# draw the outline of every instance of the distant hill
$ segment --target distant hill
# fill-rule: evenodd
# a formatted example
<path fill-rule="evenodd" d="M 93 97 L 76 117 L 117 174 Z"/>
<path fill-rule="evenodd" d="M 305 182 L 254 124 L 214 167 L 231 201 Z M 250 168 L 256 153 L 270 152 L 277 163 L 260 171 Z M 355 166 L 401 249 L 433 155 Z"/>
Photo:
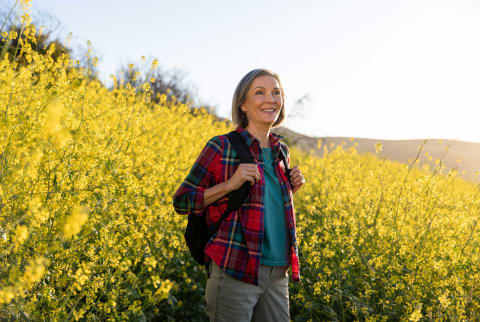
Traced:
<path fill-rule="evenodd" d="M 341 144 L 345 141 L 344 150 L 358 143 L 356 148 L 359 153 L 375 153 L 375 145 L 378 141 L 382 143 L 382 151 L 380 155 L 385 157 L 390 160 L 395 160 L 404 163 L 415 159 L 424 140 L 388 140 L 376 139 L 354 138 L 354 142 L 347 137 L 311 137 L 298 133 L 286 128 L 281 127 L 273 130 L 275 132 L 285 136 L 289 142 L 305 150 L 309 151 L 313 149 L 320 157 L 323 153 L 323 146 L 332 143 L 336 145 Z M 429 163 L 433 166 L 435 165 L 435 159 L 440 159 L 446 168 L 445 173 L 449 170 L 455 168 L 459 171 L 459 176 L 467 180 L 480 183 L 480 177 L 475 177 L 475 171 L 480 170 L 480 143 L 474 143 L 454 140 L 440 139 L 427 139 L 427 142 L 419 156 L 420 164 Z M 322 148 L 318 150 L 317 143 L 320 139 L 322 143 Z M 432 159 L 429 161 L 430 155 Z"/>
<path fill-rule="evenodd" d="M 280 134 L 285 136 L 289 143 L 307 151 L 314 150 L 317 155 L 323 156 L 323 146 L 332 143 L 336 146 L 345 142 L 344 149 L 347 149 L 357 143 L 356 150 L 360 153 L 371 153 L 375 154 L 375 146 L 377 142 L 382 142 L 382 151 L 380 155 L 385 157 L 390 160 L 406 163 L 416 158 L 424 139 L 408 140 L 391 140 L 360 138 L 354 138 L 352 142 L 349 137 L 312 137 L 298 133 L 285 127 L 273 128 L 273 132 Z M 480 176 L 475 177 L 475 171 L 480 171 L 480 143 L 469 142 L 446 139 L 426 139 L 427 142 L 419 156 L 420 165 L 427 163 L 434 167 L 436 159 L 440 159 L 445 166 L 444 174 L 450 170 L 456 168 L 460 177 L 476 183 L 480 183 Z M 228 119 L 216 116 L 220 121 L 232 122 Z M 318 139 L 322 142 L 322 148 L 318 150 Z M 424 155 L 428 152 L 428 156 Z M 433 158 L 429 161 L 429 157 Z"/>

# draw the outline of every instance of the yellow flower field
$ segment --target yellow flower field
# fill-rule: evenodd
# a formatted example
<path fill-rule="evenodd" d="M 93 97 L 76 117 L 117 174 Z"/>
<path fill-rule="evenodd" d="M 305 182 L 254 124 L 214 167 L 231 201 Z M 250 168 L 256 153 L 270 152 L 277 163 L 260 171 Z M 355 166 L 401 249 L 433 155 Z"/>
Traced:
<path fill-rule="evenodd" d="M 429 172 L 408 165 L 382 160 L 373 155 L 358 155 L 355 150 L 345 151 L 339 145 L 323 159 L 296 152 L 294 162 L 300 164 L 309 182 L 301 193 L 296 196 L 296 207 L 304 280 L 302 285 L 294 287 L 293 303 L 307 303 L 298 307 L 298 314 L 306 319 L 319 320 L 330 319 L 337 320 L 476 320 L 480 318 L 480 293 L 479 218 L 478 186 L 456 178 L 454 173 L 441 175 L 441 165 Z"/>
<path fill-rule="evenodd" d="M 17 320 L 149 320 L 159 317 L 165 320 L 205 320 L 203 295 L 206 278 L 204 268 L 194 263 L 183 240 L 186 217 L 174 213 L 170 199 L 208 139 L 232 129 L 230 124 L 218 121 L 202 109 L 193 109 L 163 96 L 159 105 L 151 101 L 148 83 L 139 91 L 116 80 L 114 88 L 108 89 L 66 55 L 52 59 L 53 47 L 43 56 L 30 48 L 36 37 L 35 27 L 29 24 L 23 35 L 7 35 L 1 39 L 20 37 L 25 40 L 18 55 L 28 62 L 23 65 L 6 53 L 0 60 L 0 318 Z M 292 163 L 298 164 L 308 181 L 295 196 L 302 283 L 291 283 L 291 314 L 294 321 L 349 320 L 389 321 L 402 320 L 480 320 L 480 238 L 478 186 L 441 171 L 441 162 L 429 169 L 384 160 L 375 155 L 361 155 L 338 146 L 327 149 L 323 159 L 291 147 Z"/>

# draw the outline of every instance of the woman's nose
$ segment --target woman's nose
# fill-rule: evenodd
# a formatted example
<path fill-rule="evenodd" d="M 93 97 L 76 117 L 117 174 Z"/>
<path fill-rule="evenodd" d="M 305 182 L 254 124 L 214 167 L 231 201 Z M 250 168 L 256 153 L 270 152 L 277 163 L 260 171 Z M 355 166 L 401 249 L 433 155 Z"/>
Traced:
<path fill-rule="evenodd" d="M 267 96 L 267 101 L 270 102 L 275 102 L 275 96 L 272 94 L 268 95 Z"/>

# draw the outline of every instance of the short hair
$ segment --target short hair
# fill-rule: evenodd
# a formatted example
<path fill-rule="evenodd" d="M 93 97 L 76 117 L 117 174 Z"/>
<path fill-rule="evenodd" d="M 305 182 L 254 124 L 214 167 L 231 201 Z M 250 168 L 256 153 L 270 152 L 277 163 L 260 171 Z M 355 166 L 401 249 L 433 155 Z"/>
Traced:
<path fill-rule="evenodd" d="M 233 123 L 245 129 L 248 125 L 248 119 L 245 114 L 241 109 L 241 105 L 245 102 L 247 94 L 250 88 L 253 81 L 258 77 L 267 75 L 273 77 L 277 80 L 279 84 L 282 97 L 282 104 L 279 115 L 272 127 L 276 127 L 280 125 L 285 118 L 284 97 L 284 91 L 279 76 L 275 73 L 267 69 L 254 69 L 248 73 L 241 79 L 236 88 L 233 96 L 232 105 L 232 119 Z"/>

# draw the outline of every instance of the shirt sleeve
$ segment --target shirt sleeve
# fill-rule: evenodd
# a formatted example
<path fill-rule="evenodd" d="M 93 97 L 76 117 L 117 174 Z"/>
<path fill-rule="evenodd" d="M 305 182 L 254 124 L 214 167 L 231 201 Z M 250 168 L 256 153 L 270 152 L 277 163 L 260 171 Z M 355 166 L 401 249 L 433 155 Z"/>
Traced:
<path fill-rule="evenodd" d="M 204 191 L 212 185 L 215 181 L 215 167 L 216 159 L 219 159 L 221 154 L 220 141 L 217 136 L 208 141 L 206 145 L 198 157 L 187 176 L 175 193 L 173 197 L 173 206 L 175 211 L 180 214 L 201 214 L 204 209 L 203 205 L 204 201 Z"/>

